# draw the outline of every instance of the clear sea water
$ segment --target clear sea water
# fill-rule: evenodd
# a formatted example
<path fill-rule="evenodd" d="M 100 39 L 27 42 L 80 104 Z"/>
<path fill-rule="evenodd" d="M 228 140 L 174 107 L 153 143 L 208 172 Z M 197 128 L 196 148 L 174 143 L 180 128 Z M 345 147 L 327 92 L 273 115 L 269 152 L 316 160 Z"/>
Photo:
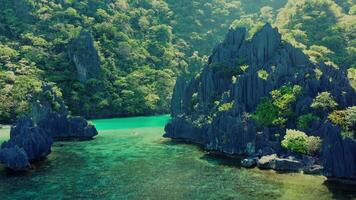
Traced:
<path fill-rule="evenodd" d="M 305 175 L 298 173 L 277 173 L 273 171 L 263 171 L 256 169 L 249 169 L 239 168 L 237 160 L 215 156 L 203 151 L 194 145 L 177 143 L 170 140 L 162 138 L 165 123 L 169 120 L 169 116 L 157 116 L 153 117 L 145 117 L 97 120 L 93 121 L 100 133 L 94 140 L 82 142 L 58 142 L 54 144 L 53 151 L 47 159 L 34 167 L 30 172 L 21 174 L 13 174 L 4 168 L 0 166 L 0 200 L 11 199 L 44 199 L 48 200 L 61 199 L 148 199 L 156 200 L 215 199 L 223 200 L 228 199 L 248 200 L 253 199 L 296 199 L 300 200 L 347 199 L 356 199 L 356 193 L 349 187 L 324 183 L 325 177 Z M 6 140 L 8 136 L 8 129 L 0 129 L 0 141 Z"/>

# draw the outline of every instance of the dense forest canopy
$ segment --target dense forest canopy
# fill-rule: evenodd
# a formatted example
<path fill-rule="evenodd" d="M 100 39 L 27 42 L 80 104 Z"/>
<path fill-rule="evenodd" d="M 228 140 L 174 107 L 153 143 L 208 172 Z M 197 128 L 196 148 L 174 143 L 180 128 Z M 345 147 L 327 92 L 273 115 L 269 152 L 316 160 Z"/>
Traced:
<path fill-rule="evenodd" d="M 72 114 L 93 118 L 102 117 L 141 115 L 168 113 L 172 90 L 177 75 L 194 76 L 205 63 L 214 46 L 220 42 L 230 27 L 247 26 L 251 35 L 261 27 L 263 23 L 269 22 L 280 29 L 285 40 L 302 49 L 316 62 L 331 62 L 335 67 L 349 68 L 349 79 L 356 88 L 356 39 L 356 0 L 209 0 L 85 0 L 81 1 L 71 0 L 0 0 L 0 123 L 8 123 L 29 109 L 28 101 L 31 95 L 41 92 L 41 81 L 51 82 L 58 92 L 62 94 Z M 98 73 L 87 72 L 87 66 L 91 66 Z M 84 80 L 78 77 L 81 73 L 85 73 Z M 81 59 L 80 54 L 90 55 Z"/>

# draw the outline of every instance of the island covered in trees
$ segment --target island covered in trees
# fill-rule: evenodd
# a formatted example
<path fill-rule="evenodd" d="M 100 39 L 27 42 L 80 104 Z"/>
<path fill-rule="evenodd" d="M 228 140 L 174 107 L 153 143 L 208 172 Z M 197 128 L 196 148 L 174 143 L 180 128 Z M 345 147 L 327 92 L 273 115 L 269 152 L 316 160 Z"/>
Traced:
<path fill-rule="evenodd" d="M 206 150 L 240 158 L 242 166 L 283 171 L 301 171 L 312 174 L 322 174 L 329 178 L 349 183 L 356 183 L 356 4 L 354 0 L 118 0 L 39 0 L 0 0 L 0 124 L 12 124 L 10 139 L 1 145 L 0 162 L 10 169 L 17 171 L 28 170 L 32 164 L 44 159 L 50 154 L 53 141 L 72 140 L 90 140 L 98 134 L 97 128 L 85 119 L 156 115 L 170 113 L 172 118 L 165 128 L 165 137 L 198 144 Z"/>

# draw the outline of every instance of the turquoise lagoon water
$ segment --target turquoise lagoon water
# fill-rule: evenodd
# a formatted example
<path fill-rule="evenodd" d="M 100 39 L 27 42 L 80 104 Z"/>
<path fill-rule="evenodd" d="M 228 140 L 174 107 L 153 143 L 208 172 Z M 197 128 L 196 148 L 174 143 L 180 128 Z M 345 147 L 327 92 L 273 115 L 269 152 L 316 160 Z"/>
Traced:
<path fill-rule="evenodd" d="M 97 120 L 93 121 L 100 133 L 94 140 L 82 142 L 59 142 L 54 144 L 53 151 L 47 159 L 33 168 L 30 172 L 22 174 L 13 174 L 0 166 L 0 199 L 99 199 L 150 199 L 154 200 L 217 199 L 237 199 L 241 200 L 258 199 L 301 199 L 305 200 L 340 199 L 356 199 L 356 195 L 346 187 L 324 183 L 325 178 L 320 176 L 313 176 L 296 173 L 278 173 L 271 171 L 263 171 L 256 169 L 243 169 L 238 166 L 238 161 L 211 155 L 193 145 L 176 143 L 168 139 L 162 138 L 165 123 L 169 120 L 169 116 L 147 117 Z M 0 129 L 0 141 L 6 140 L 8 136 L 8 129 Z"/>

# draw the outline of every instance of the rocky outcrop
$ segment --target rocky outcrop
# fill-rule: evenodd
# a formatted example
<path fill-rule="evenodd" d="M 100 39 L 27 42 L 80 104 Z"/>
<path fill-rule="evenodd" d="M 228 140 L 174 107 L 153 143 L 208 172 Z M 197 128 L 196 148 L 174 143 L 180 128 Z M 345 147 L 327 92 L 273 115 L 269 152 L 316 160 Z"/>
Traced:
<path fill-rule="evenodd" d="M 36 97 L 33 100 L 31 112 L 31 117 L 37 125 L 40 128 L 53 138 L 56 140 L 69 140 L 67 139 L 86 140 L 91 139 L 97 135 L 98 133 L 96 129 L 93 125 L 89 124 L 88 121 L 81 117 L 74 117 L 70 116 L 62 98 L 56 94 L 51 86 L 45 83 L 42 88 L 42 93 L 45 95 Z"/>
<path fill-rule="evenodd" d="M 97 52 L 94 46 L 94 41 L 92 35 L 88 31 L 82 30 L 79 36 L 74 40 L 73 40 L 69 46 L 68 53 L 71 60 L 75 65 L 77 72 L 77 76 L 79 81 L 84 82 L 92 78 L 98 78 L 101 73 L 100 64 L 100 60 Z"/>
<path fill-rule="evenodd" d="M 27 170 L 31 163 L 44 159 L 50 154 L 53 140 L 66 140 L 70 139 L 81 140 L 86 140 L 91 139 L 98 134 L 96 128 L 92 125 L 88 123 L 88 121 L 81 117 L 75 117 L 69 116 L 68 110 L 59 94 L 54 91 L 53 87 L 43 82 L 42 93 L 32 98 L 32 104 L 29 116 L 21 118 L 17 121 L 15 125 L 11 127 L 10 140 L 1 144 L 0 155 L 0 163 L 3 163 L 7 167 L 15 171 L 20 171 Z"/>
<path fill-rule="evenodd" d="M 81 117 L 77 117 L 63 116 L 59 114 L 52 113 L 42 120 L 38 122 L 38 126 L 45 131 L 52 137 L 56 140 L 66 140 L 70 139 L 81 140 L 87 140 L 91 139 L 97 135 L 98 133 L 96 129 L 93 125 L 89 124 L 88 121 Z"/>
<path fill-rule="evenodd" d="M 241 166 L 245 167 L 246 168 L 252 168 L 256 166 L 257 164 L 258 158 L 246 158 L 241 161 Z"/>
<path fill-rule="evenodd" d="M 313 173 L 323 168 L 318 161 L 310 165 L 302 159 L 288 159 L 288 152 L 282 148 L 280 144 L 285 132 L 285 127 L 272 126 L 259 129 L 254 120 L 250 117 L 263 97 L 269 96 L 271 91 L 287 85 L 299 85 L 302 89 L 302 93 L 291 107 L 295 115 L 295 119 L 290 119 L 285 123 L 286 127 L 295 129 L 297 125 L 296 117 L 309 113 L 316 113 L 321 120 L 314 120 L 308 128 L 308 134 L 323 137 L 329 137 L 331 141 L 339 141 L 340 145 L 335 146 L 327 155 L 324 150 L 323 156 L 327 159 L 325 166 L 330 166 L 326 173 L 341 177 L 352 177 L 355 172 L 354 168 L 349 166 L 343 158 L 353 159 L 356 154 L 353 150 L 355 141 L 351 139 L 345 141 L 340 135 L 340 130 L 335 130 L 335 134 L 328 133 L 322 124 L 327 118 L 327 113 L 323 111 L 314 111 L 310 106 L 313 100 L 320 92 L 329 91 L 342 108 L 356 104 L 356 94 L 348 82 L 345 69 L 340 69 L 321 63 L 317 65 L 309 61 L 309 59 L 302 51 L 283 41 L 278 30 L 267 24 L 249 40 L 246 39 L 247 31 L 243 28 L 232 29 L 228 33 L 224 41 L 215 48 L 206 65 L 198 76 L 190 79 L 180 76 L 177 80 L 172 99 L 172 119 L 165 128 L 165 137 L 196 143 L 208 150 L 221 152 L 225 154 L 242 155 L 252 158 L 276 154 L 278 156 L 267 163 L 267 167 L 279 170 L 304 170 Z M 333 163 L 335 159 L 339 159 L 338 165 L 328 163 Z M 267 76 L 263 77 L 259 75 L 262 70 Z M 321 71 L 321 75 L 315 73 L 317 69 Z M 246 160 L 246 165 L 250 165 L 250 160 Z M 333 159 L 328 157 L 336 155 Z"/>
<path fill-rule="evenodd" d="M 273 169 L 279 171 L 302 171 L 304 166 L 302 162 L 293 158 L 280 158 L 275 154 L 267 156 L 265 156 L 261 157 L 258 161 L 257 166 L 262 169 Z"/>
<path fill-rule="evenodd" d="M 323 124 L 324 141 L 323 154 L 324 166 L 325 170 L 324 171 L 326 176 L 332 178 L 339 178 L 354 179 L 356 182 L 356 141 L 349 138 L 344 139 L 339 132 L 341 132 L 339 128 L 335 126 L 330 123 Z"/>
<path fill-rule="evenodd" d="M 13 146 L 15 147 L 8 148 L 4 148 L 0 150 L 0 163 L 2 163 L 8 168 L 14 171 L 25 171 L 29 169 L 30 165 L 29 160 L 26 153 L 23 148 L 17 147 L 19 146 Z"/>
<path fill-rule="evenodd" d="M 29 165 L 29 163 L 41 160 L 45 158 L 50 154 L 51 150 L 51 146 L 53 142 L 52 138 L 43 130 L 35 125 L 31 119 L 27 117 L 19 119 L 16 123 L 11 129 L 10 136 L 10 141 L 5 142 L 1 145 L 0 156 L 0 162 L 5 164 L 7 167 L 16 171 L 26 169 Z"/>

